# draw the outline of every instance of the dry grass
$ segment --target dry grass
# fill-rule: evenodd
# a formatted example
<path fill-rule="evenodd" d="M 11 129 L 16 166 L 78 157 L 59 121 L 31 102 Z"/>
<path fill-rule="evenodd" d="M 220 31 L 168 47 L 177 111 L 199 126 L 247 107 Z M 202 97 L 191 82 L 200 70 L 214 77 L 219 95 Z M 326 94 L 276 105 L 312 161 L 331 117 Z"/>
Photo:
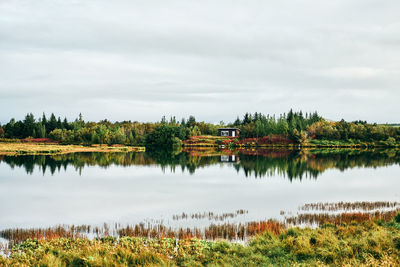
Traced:
<path fill-rule="evenodd" d="M 245 244 L 231 243 L 223 241 L 212 241 L 200 240 L 186 234 L 182 229 L 182 236 L 169 238 L 164 237 L 150 238 L 136 237 L 135 229 L 130 229 L 132 235 L 118 238 L 108 237 L 93 239 L 77 238 L 29 239 L 13 248 L 9 257 L 0 257 L 0 266 L 247 266 L 400 266 L 400 218 L 387 223 L 379 223 L 372 221 L 336 226 L 326 226 L 314 229 L 308 228 L 292 228 L 284 229 L 272 221 L 254 225 L 254 232 L 262 231 L 252 238 Z"/>
<path fill-rule="evenodd" d="M 220 240 L 222 239 L 230 241 L 247 241 L 252 237 L 268 231 L 274 234 L 280 234 L 286 229 L 284 224 L 274 220 L 269 220 L 265 221 L 255 221 L 244 223 L 227 223 L 217 224 L 213 223 L 207 227 L 193 228 L 185 227 L 175 228 L 156 223 L 141 223 L 133 225 L 129 225 L 124 227 L 117 224 L 111 225 L 104 224 L 103 227 L 84 225 L 70 225 L 72 226 L 62 225 L 47 228 L 17 229 L 7 229 L 0 231 L 0 237 L 9 240 L 9 248 L 26 240 L 31 239 L 43 240 L 46 239 L 69 238 L 84 238 L 88 236 L 92 236 L 98 238 L 111 237 L 122 237 L 126 236 L 133 237 L 158 238 L 173 238 L 186 239 L 194 238 L 206 240 Z"/>
<path fill-rule="evenodd" d="M 46 154 L 64 154 L 78 152 L 144 152 L 146 148 L 142 147 L 120 146 L 115 146 L 101 145 L 93 146 L 71 145 L 65 145 L 42 143 L 6 143 L 0 142 L 0 155 L 15 155 Z"/>

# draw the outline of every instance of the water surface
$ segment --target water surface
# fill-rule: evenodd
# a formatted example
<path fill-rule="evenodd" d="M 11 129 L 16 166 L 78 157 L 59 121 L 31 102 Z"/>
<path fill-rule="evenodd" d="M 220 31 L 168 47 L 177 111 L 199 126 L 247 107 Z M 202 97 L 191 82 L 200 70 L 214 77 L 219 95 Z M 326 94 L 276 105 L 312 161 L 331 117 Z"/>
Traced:
<path fill-rule="evenodd" d="M 210 211 L 216 214 L 231 213 L 241 209 L 247 212 L 226 220 L 242 222 L 272 218 L 281 219 L 281 211 L 296 213 L 299 206 L 308 203 L 320 202 L 359 201 L 400 201 L 400 153 L 394 150 L 374 151 L 343 150 L 339 151 L 313 151 L 259 150 L 235 152 L 223 151 L 216 152 L 192 151 L 177 153 L 80 153 L 52 156 L 0 156 L 0 163 L 0 229 L 13 228 L 47 227 L 59 224 L 83 224 L 100 225 L 106 222 L 110 223 L 133 224 L 145 221 L 161 221 L 165 224 L 176 226 L 187 226 L 210 223 L 208 219 L 196 220 L 173 220 L 173 215 L 201 213 Z"/>

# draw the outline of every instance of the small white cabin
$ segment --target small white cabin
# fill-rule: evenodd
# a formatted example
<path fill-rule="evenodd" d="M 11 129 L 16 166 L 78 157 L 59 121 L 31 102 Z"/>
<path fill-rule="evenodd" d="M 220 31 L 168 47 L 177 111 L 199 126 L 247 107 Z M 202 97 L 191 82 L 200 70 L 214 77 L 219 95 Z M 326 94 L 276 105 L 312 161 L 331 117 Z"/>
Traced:
<path fill-rule="evenodd" d="M 240 133 L 240 129 L 236 128 L 219 128 L 218 131 L 218 136 L 233 137 L 238 137 Z"/>

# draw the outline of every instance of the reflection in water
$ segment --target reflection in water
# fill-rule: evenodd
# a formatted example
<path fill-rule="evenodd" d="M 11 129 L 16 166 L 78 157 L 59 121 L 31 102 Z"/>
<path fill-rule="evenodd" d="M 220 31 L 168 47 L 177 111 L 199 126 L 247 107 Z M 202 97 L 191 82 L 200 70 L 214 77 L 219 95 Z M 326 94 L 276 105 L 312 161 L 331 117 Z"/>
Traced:
<path fill-rule="evenodd" d="M 3 250 L 12 248 L 15 244 L 19 244 L 28 239 L 51 239 L 63 237 L 66 238 L 78 238 L 93 237 L 97 238 L 112 237 L 121 237 L 128 236 L 133 237 L 158 238 L 173 238 L 184 239 L 193 238 L 209 240 L 224 239 L 234 241 L 243 241 L 247 240 L 251 237 L 262 233 L 268 230 L 272 233 L 276 234 L 280 234 L 286 226 L 282 223 L 274 220 L 267 220 L 265 221 L 256 221 L 244 223 L 234 223 L 210 224 L 209 226 L 201 228 L 196 227 L 192 228 L 187 227 L 175 228 L 161 224 L 141 223 L 134 225 L 122 226 L 118 224 L 111 225 L 105 224 L 101 227 L 86 225 L 73 225 L 69 226 L 65 225 L 61 225 L 53 227 L 45 228 L 17 229 L 7 229 L 0 231 L 0 236 L 9 241 L 8 246 Z"/>
<path fill-rule="evenodd" d="M 298 209 L 303 211 L 311 209 L 318 212 L 312 213 L 301 213 L 291 217 L 285 217 L 283 221 L 274 220 L 254 221 L 242 223 L 231 223 L 228 219 L 247 214 L 248 210 L 241 210 L 231 213 L 216 214 L 212 212 L 176 215 L 173 215 L 173 220 L 186 220 L 190 218 L 198 220 L 205 219 L 215 222 L 203 227 L 173 227 L 164 225 L 159 222 L 144 222 L 134 225 L 128 225 L 124 226 L 118 223 L 110 225 L 104 223 L 104 226 L 78 225 L 59 225 L 54 227 L 22 229 L 16 228 L 5 229 L 0 231 L 0 237 L 9 241 L 7 249 L 9 249 L 14 245 L 22 242 L 29 238 L 41 239 L 45 238 L 49 239 L 62 237 L 69 238 L 79 238 L 92 237 L 101 238 L 110 236 L 115 237 L 132 236 L 136 237 L 159 238 L 165 238 L 165 237 L 182 239 L 187 238 L 196 238 L 209 240 L 222 239 L 238 241 L 244 241 L 267 230 L 278 235 L 289 226 L 297 226 L 301 225 L 314 226 L 321 226 L 326 223 L 339 225 L 356 222 L 360 223 L 373 220 L 379 220 L 387 222 L 392 221 L 394 217 L 400 210 L 398 202 L 340 202 L 338 203 L 308 203 Z M 342 209 L 343 212 L 337 213 L 334 212 Z"/>
<path fill-rule="evenodd" d="M 210 212 L 206 212 L 200 213 L 200 212 L 189 214 L 183 212 L 182 214 L 178 215 L 173 215 L 172 218 L 174 220 L 181 220 L 194 219 L 196 220 L 207 219 L 210 221 L 223 221 L 229 218 L 234 218 L 248 213 L 248 211 L 246 210 L 241 209 L 234 212 L 218 214 L 219 213 Z"/>
<path fill-rule="evenodd" d="M 0 237 L 9 235 L 20 238 L 43 235 L 68 236 L 71 229 L 51 228 L 57 225 L 90 225 L 95 228 L 105 222 L 112 227 L 104 227 L 104 232 L 92 227 L 90 233 L 102 235 L 115 230 L 118 235 L 150 236 L 156 234 L 167 236 L 200 235 L 210 238 L 241 239 L 247 234 L 278 225 L 265 220 L 272 218 L 292 224 L 320 224 L 326 221 L 333 223 L 355 220 L 363 220 L 372 216 L 379 218 L 389 218 L 399 209 L 400 197 L 398 189 L 400 183 L 399 150 L 290 150 L 266 149 L 262 150 L 221 151 L 209 150 L 190 150 L 178 153 L 159 151 L 155 153 L 82 153 L 46 156 L 0 156 L 0 202 L 5 204 L 0 206 Z M 44 231 L 18 231 L 18 229 L 49 228 Z M 349 211 L 351 215 L 339 216 L 341 210 Z M 149 226 L 147 221 L 158 220 Z"/>
<path fill-rule="evenodd" d="M 261 177 L 277 175 L 287 177 L 291 180 L 296 179 L 301 179 L 305 177 L 316 178 L 327 169 L 335 169 L 344 170 L 357 167 L 377 167 L 388 166 L 400 163 L 400 152 L 395 150 L 274 150 L 242 150 L 234 152 L 230 151 L 218 151 L 199 153 L 195 151 L 183 152 L 176 154 L 164 151 L 159 151 L 155 153 L 77 153 L 58 155 L 4 156 L 0 156 L 0 161 L 9 164 L 12 168 L 23 167 L 28 174 L 32 174 L 36 165 L 44 174 L 49 170 L 52 174 L 62 169 L 66 170 L 68 166 L 73 166 L 80 174 L 85 166 L 99 166 L 105 168 L 112 165 L 125 166 L 137 165 L 148 166 L 155 165 L 164 170 L 168 168 L 173 172 L 180 168 L 182 172 L 187 171 L 192 174 L 199 168 L 219 164 L 230 164 L 238 172 L 243 171 L 246 177 Z"/>

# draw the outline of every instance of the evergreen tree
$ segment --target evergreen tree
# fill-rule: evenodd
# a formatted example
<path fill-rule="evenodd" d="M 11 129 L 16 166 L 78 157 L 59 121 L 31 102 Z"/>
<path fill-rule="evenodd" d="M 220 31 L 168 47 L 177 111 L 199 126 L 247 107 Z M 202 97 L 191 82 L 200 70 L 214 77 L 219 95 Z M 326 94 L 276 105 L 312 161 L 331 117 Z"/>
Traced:
<path fill-rule="evenodd" d="M 57 120 L 54 114 L 55 113 L 52 113 L 50 119 L 48 123 L 48 127 L 46 127 L 47 133 L 48 133 L 56 129 L 57 127 Z"/>
<path fill-rule="evenodd" d="M 70 129 L 70 127 L 66 117 L 65 117 L 63 121 L 63 129 Z"/>
<path fill-rule="evenodd" d="M 44 126 L 46 130 L 48 127 L 48 121 L 44 112 L 43 112 L 41 121 L 43 126 Z"/>
<path fill-rule="evenodd" d="M 240 126 L 241 125 L 241 121 L 238 116 L 237 118 L 233 124 L 235 126 Z"/>
<path fill-rule="evenodd" d="M 23 130 L 22 137 L 27 137 L 31 136 L 34 137 L 35 135 L 35 119 L 33 114 L 31 113 L 30 113 L 26 115 L 24 120 L 23 123 Z"/>
<path fill-rule="evenodd" d="M 36 124 L 36 131 L 35 129 L 36 136 L 33 137 L 40 138 L 44 138 L 46 137 L 46 133 L 45 126 L 41 123 L 43 122 L 40 122 Z"/>
<path fill-rule="evenodd" d="M 186 124 L 187 127 L 192 127 L 196 124 L 196 120 L 194 116 L 190 115 L 192 116 L 189 116 L 189 118 Z"/>
<path fill-rule="evenodd" d="M 57 122 L 57 128 L 62 129 L 63 129 L 63 124 L 60 117 L 58 117 Z"/>
<path fill-rule="evenodd" d="M 166 120 L 165 114 L 163 117 L 162 115 L 161 124 L 166 124 L 167 123 Z"/>

